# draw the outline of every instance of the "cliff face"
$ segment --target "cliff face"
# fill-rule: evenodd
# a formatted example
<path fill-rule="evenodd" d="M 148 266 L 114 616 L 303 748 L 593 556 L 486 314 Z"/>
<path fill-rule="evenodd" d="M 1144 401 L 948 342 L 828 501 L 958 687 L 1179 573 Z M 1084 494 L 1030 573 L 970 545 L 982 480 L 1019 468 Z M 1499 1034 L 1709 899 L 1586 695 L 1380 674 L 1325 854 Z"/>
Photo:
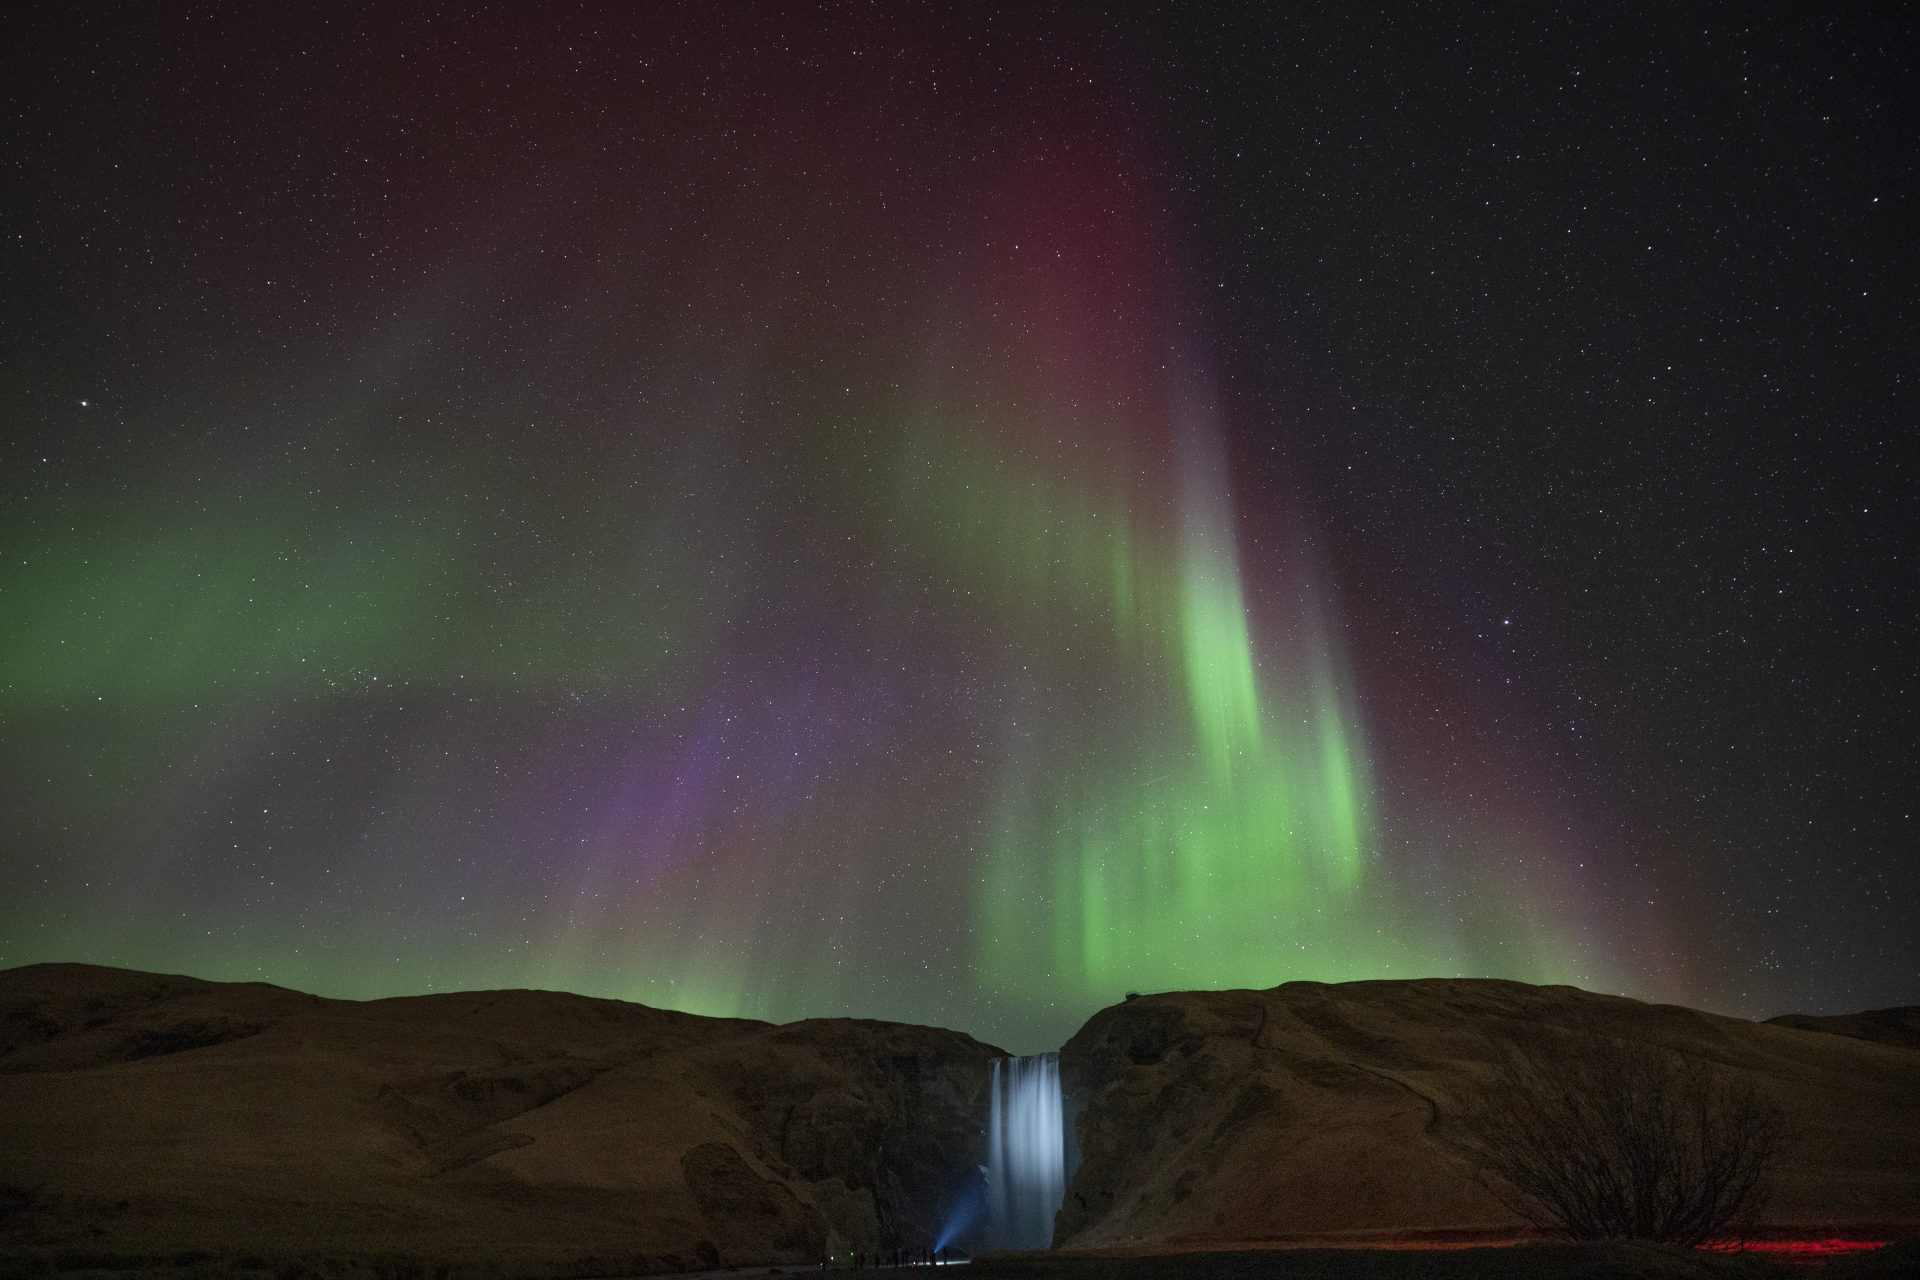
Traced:
<path fill-rule="evenodd" d="M 1576 1029 L 1683 1050 L 1773 1094 L 1799 1132 L 1767 1219 L 1780 1227 L 1827 1230 L 1894 1223 L 1920 1227 L 1920 1051 L 1558 988 L 1491 981 L 1428 980 L 1339 984 L 1294 983 L 1270 990 L 1142 996 L 1098 1013 L 1062 1050 L 1062 1071 L 1082 1158 L 1057 1224 L 1057 1246 L 1411 1235 L 1464 1231 L 1505 1232 L 1521 1226 L 1475 1181 L 1465 1153 L 1504 1039 Z"/>
<path fill-rule="evenodd" d="M 0 972 L 0 1241 L 37 1252 L 125 1259 L 203 1252 L 219 1257 L 359 1256 L 565 1273 L 817 1261 L 829 1246 L 868 1249 L 935 1239 L 960 1186 L 977 1176 L 990 1048 L 956 1032 L 845 1019 L 773 1027 L 546 992 L 483 992 L 359 1003 L 325 1000 L 279 989 L 60 964 Z"/>

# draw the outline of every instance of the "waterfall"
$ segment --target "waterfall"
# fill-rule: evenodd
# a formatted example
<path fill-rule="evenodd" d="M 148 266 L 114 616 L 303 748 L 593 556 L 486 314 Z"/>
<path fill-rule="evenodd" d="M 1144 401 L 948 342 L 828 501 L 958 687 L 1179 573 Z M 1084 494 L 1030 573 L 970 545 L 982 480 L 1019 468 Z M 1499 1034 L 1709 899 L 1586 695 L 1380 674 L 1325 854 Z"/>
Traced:
<path fill-rule="evenodd" d="M 1033 1056 L 998 1059 L 992 1063 L 987 1185 L 987 1247 L 1005 1249 L 1045 1249 L 1051 1247 L 1055 1216 L 1065 1197 L 1065 1135 L 1058 1053 L 1047 1053 Z"/>

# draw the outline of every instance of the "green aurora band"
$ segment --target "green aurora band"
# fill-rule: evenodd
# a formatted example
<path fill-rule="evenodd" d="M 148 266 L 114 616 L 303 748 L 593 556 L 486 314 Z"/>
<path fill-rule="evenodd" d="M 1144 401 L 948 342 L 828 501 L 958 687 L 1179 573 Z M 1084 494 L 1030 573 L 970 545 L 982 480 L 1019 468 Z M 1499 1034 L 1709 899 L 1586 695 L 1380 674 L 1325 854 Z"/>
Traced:
<path fill-rule="evenodd" d="M 1277 979 L 1277 954 L 1324 948 L 1351 925 L 1351 902 L 1366 889 L 1373 853 L 1369 768 L 1355 711 L 1338 686 L 1340 660 L 1320 626 L 1309 626 L 1287 662 L 1261 663 L 1249 620 L 1224 467 L 1209 423 L 1196 419 L 1183 435 L 1178 515 L 1169 528 L 1148 528 L 1125 498 L 1007 466 L 982 429 L 924 422 L 910 432 L 899 517 L 916 522 L 927 545 L 1007 618 L 1015 665 L 1032 673 L 1080 650 L 1076 664 L 1117 662 L 1065 724 L 1035 725 L 1023 758 L 1010 753 L 989 818 L 976 895 L 979 971 L 995 988 L 1018 1000 L 1101 1000 L 1124 988 L 1261 984 Z M 1378 951 L 1314 966 L 1317 976 L 1376 972 L 1394 957 Z M 1047 674 L 1069 684 L 1085 677 L 1083 668 Z"/>

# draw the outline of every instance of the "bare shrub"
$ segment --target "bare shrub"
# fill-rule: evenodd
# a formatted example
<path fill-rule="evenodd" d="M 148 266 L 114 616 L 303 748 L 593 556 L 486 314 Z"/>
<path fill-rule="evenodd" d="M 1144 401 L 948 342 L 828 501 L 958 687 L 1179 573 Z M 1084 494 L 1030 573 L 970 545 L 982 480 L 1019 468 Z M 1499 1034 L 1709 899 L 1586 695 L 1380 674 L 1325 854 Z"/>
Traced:
<path fill-rule="evenodd" d="M 1789 1132 L 1776 1102 L 1751 1083 L 1720 1077 L 1705 1062 L 1661 1049 L 1585 1031 L 1560 1041 L 1498 1046 L 1498 1070 L 1486 1097 L 1476 1145 L 1482 1185 L 1535 1227 L 1581 1239 L 1625 1237 L 1691 1245 L 1722 1237 L 1763 1210 Z"/>

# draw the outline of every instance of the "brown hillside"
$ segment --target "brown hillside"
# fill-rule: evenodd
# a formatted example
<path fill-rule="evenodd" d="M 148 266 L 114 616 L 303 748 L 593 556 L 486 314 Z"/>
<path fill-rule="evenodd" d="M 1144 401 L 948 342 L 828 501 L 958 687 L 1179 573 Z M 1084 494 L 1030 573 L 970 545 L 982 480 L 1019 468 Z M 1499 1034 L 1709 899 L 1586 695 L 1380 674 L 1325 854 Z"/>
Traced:
<path fill-rule="evenodd" d="M 1519 1225 L 1474 1180 L 1464 1153 L 1501 1041 L 1527 1028 L 1582 1028 L 1698 1056 L 1771 1092 L 1800 1132 L 1767 1219 L 1777 1229 L 1826 1233 L 1892 1224 L 1920 1228 L 1920 1051 L 1599 995 L 1499 981 L 1427 980 L 1285 985 L 1271 990 L 1143 996 L 1098 1013 L 1062 1050 L 1062 1068 L 1084 1158 L 1059 1219 L 1056 1244 L 1079 1246 L 1515 1230 Z"/>
<path fill-rule="evenodd" d="M 548 992 L 496 991 L 361 1002 L 331 1001 L 257 984 L 230 985 L 76 965 L 40 965 L 0 973 L 0 1239 L 40 1254 L 120 1260 L 177 1255 L 422 1259 L 563 1274 L 818 1260 L 829 1245 L 865 1248 L 931 1239 L 959 1184 L 976 1175 L 990 1048 L 944 1029 L 828 1020 L 775 1027 Z"/>
<path fill-rule="evenodd" d="M 606 1274 L 689 1267 L 817 1262 L 823 1249 L 925 1243 L 978 1174 L 991 1047 L 941 1029 L 844 1020 L 769 1026 L 547 992 L 482 992 L 355 1003 L 275 989 L 62 964 L 0 972 L 0 1250 L 70 1265 L 209 1255 L 214 1261 L 363 1259 L 388 1272 Z M 1516 1224 L 1474 1182 L 1464 1155 L 1501 1040 L 1584 1029 L 1701 1057 L 1777 1096 L 1801 1133 L 1770 1216 L 1775 1227 L 1823 1235 L 1920 1228 L 1920 1050 L 1514 982 L 1430 980 L 1146 996 L 1098 1013 L 1062 1052 L 1082 1155 L 1056 1237 L 1071 1246 L 1310 1240 L 1509 1230 Z"/>
<path fill-rule="evenodd" d="M 1770 1024 L 1842 1035 L 1905 1048 L 1920 1049 L 1920 1007 L 1905 1006 L 1840 1015 L 1784 1015 L 1767 1020 Z"/>

